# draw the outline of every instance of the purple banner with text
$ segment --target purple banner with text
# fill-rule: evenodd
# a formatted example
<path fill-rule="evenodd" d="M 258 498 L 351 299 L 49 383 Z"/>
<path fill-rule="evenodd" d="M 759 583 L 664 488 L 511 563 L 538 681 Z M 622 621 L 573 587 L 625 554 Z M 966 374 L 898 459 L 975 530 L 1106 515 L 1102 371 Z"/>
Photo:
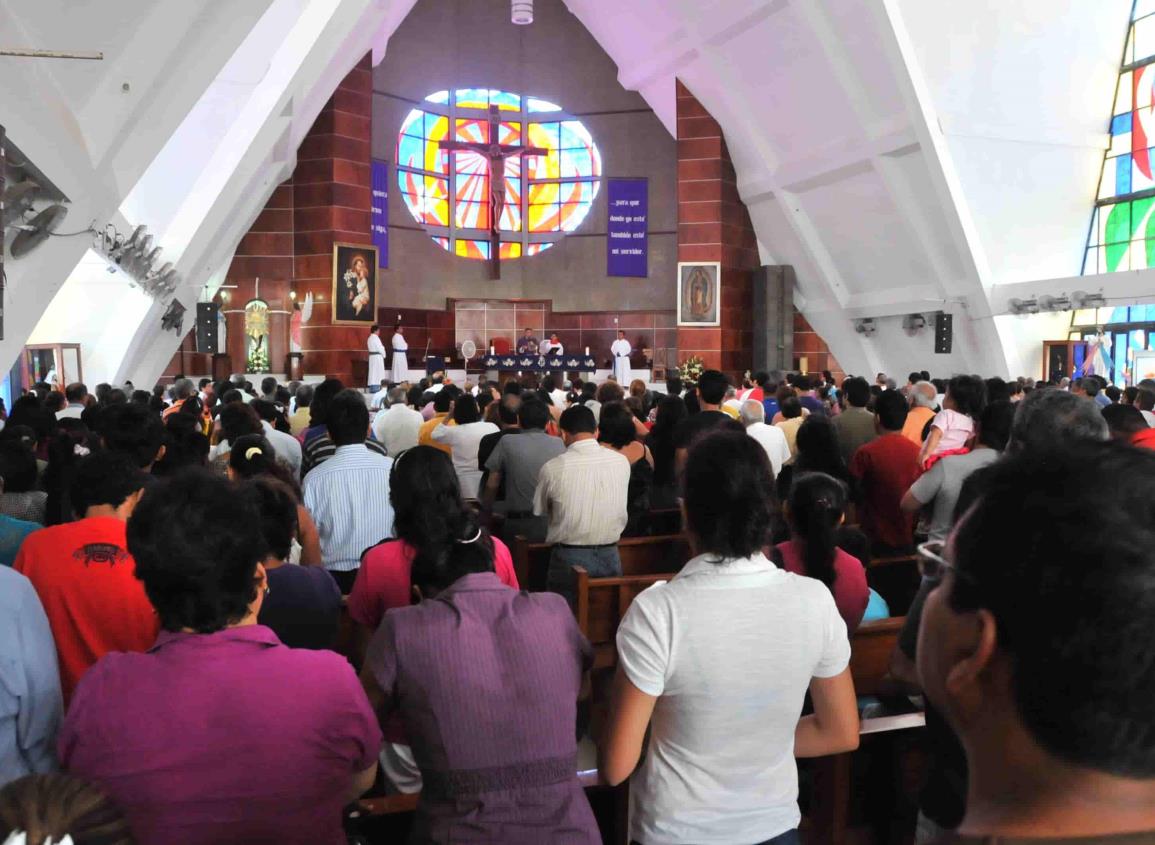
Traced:
<path fill-rule="evenodd" d="M 387 269 L 389 262 L 388 237 L 388 162 L 374 159 L 371 162 L 371 224 L 372 242 L 378 252 L 378 267 Z"/>
<path fill-rule="evenodd" d="M 623 277 L 648 277 L 648 182 L 645 178 L 615 179 L 607 179 L 608 224 L 607 229 L 607 275 Z"/>

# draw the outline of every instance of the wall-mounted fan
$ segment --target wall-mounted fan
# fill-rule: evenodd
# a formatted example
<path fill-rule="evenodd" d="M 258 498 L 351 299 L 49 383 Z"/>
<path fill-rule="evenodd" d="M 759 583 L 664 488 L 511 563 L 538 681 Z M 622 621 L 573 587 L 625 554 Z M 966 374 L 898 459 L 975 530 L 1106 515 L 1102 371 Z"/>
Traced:
<path fill-rule="evenodd" d="M 462 343 L 460 352 L 465 363 L 465 369 L 468 370 L 470 360 L 477 355 L 477 351 L 476 344 L 471 340 L 467 340 Z"/>
<path fill-rule="evenodd" d="M 13 258 L 20 258 L 32 251 L 60 226 L 67 214 L 67 208 L 59 204 L 55 204 L 42 210 L 29 220 L 16 226 L 19 230 L 10 247 L 10 253 Z"/>

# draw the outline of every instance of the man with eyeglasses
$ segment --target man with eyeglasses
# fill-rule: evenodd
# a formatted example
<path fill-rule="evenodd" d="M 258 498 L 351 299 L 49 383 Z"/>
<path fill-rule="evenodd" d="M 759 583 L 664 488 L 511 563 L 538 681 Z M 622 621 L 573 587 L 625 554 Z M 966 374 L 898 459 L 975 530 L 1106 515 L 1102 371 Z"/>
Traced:
<path fill-rule="evenodd" d="M 1007 458 L 983 472 L 981 489 L 945 545 L 926 544 L 919 549 L 924 583 L 917 649 L 917 676 L 930 703 L 959 736 L 971 775 L 958 833 L 934 840 L 943 843 L 1155 843 L 1155 673 L 1151 668 L 1155 636 L 1155 455 L 1126 446 L 1088 441 L 1061 451 L 1030 450 Z"/>

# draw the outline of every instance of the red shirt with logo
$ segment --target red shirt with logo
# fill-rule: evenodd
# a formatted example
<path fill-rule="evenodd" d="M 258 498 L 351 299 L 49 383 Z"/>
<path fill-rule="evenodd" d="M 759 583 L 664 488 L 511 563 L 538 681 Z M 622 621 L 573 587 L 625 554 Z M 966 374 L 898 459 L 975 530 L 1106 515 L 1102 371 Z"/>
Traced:
<path fill-rule="evenodd" d="M 66 705 L 83 673 L 103 655 L 112 651 L 144 652 L 153 646 L 159 630 L 158 618 L 135 574 L 135 562 L 127 550 L 125 521 L 103 515 L 35 531 L 24 540 L 13 567 L 30 579 L 44 607 L 56 644 L 64 698 Z"/>

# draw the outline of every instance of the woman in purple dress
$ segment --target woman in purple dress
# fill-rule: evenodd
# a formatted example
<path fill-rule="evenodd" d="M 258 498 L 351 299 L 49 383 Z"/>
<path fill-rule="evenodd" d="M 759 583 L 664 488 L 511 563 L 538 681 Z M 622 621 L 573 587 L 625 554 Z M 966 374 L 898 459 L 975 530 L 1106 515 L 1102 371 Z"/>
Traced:
<path fill-rule="evenodd" d="M 430 843 L 500 842 L 504 845 L 593 845 L 602 841 L 577 775 L 575 730 L 577 697 L 592 654 L 564 599 L 556 594 L 518 592 L 503 584 L 494 573 L 494 544 L 459 500 L 425 513 L 424 542 L 416 551 L 411 577 L 420 604 L 388 611 L 370 644 L 361 678 L 380 717 L 398 710 L 424 781 L 411 842 Z M 408 475 L 407 486 L 437 485 L 440 474 L 453 471 L 442 454 L 416 449 L 399 457 L 392 472 Z"/>

